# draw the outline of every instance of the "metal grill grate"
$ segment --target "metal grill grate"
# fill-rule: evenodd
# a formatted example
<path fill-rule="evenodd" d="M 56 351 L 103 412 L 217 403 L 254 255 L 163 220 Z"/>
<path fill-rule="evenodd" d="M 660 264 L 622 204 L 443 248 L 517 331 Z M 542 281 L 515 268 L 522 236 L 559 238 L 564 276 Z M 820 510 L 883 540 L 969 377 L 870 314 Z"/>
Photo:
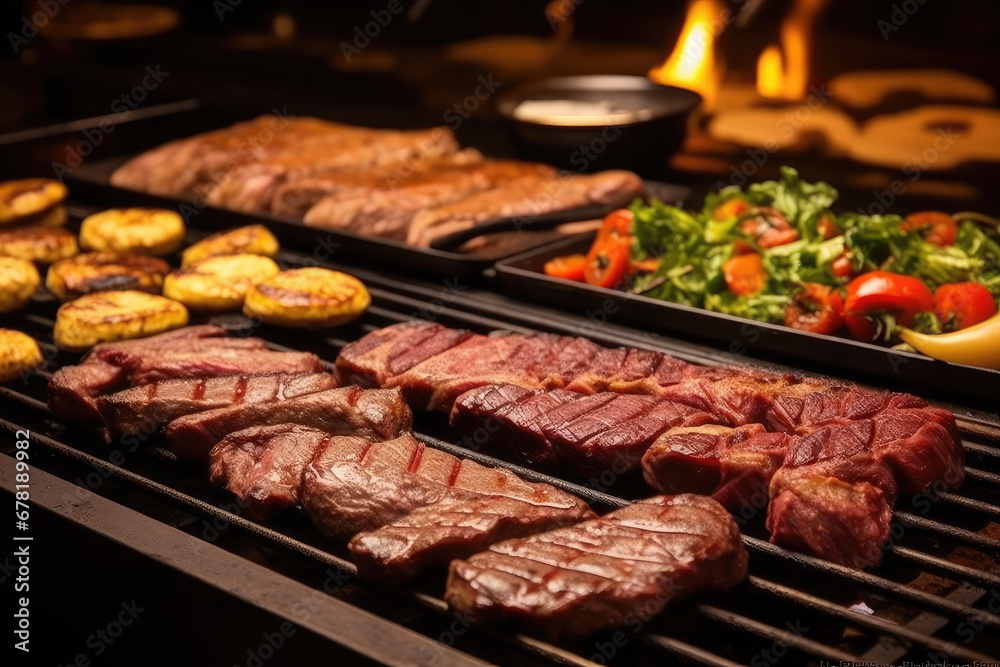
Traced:
<path fill-rule="evenodd" d="M 902 660 L 941 662 L 943 655 L 961 663 L 996 662 L 1000 657 L 1000 572 L 995 561 L 1000 555 L 1000 451 L 991 444 L 1000 440 L 1000 429 L 972 414 L 959 419 L 968 457 L 967 480 L 958 492 L 928 496 L 926 503 L 901 502 L 894 520 L 903 534 L 888 547 L 882 566 L 869 572 L 857 571 L 770 545 L 757 520 L 746 525 L 744 540 L 751 557 L 751 577 L 729 593 L 708 595 L 669 608 L 665 614 L 640 626 L 562 646 L 498 629 L 473 630 L 509 647 L 512 655 L 564 665 L 662 663 L 665 652 L 686 663 L 713 665 L 801 664 L 802 660 L 855 661 L 889 664 Z M 156 450 L 112 464 L 97 435 L 56 420 L 45 403 L 45 383 L 57 367 L 76 360 L 59 352 L 50 341 L 55 303 L 39 302 L 8 325 L 31 333 L 40 341 L 48 359 L 43 370 L 22 384 L 0 388 L 0 429 L 31 427 L 36 443 L 60 459 L 76 462 L 198 517 L 216 519 L 274 548 L 356 577 L 342 544 L 329 544 L 291 519 L 277 519 L 261 526 L 226 509 L 224 495 L 203 479 L 193 484 L 190 463 L 154 460 L 165 456 Z M 560 333 L 580 333 L 560 318 L 544 319 L 527 309 L 503 318 L 448 306 L 431 306 L 428 296 L 414 295 L 415 288 L 363 275 L 372 284 L 373 306 L 363 320 L 332 338 L 267 328 L 252 332 L 269 340 L 277 348 L 309 349 L 331 363 L 344 344 L 378 328 L 430 311 L 443 323 L 483 331 L 498 328 L 530 330 L 530 325 Z M 553 477 L 443 441 L 441 418 L 417 414 L 418 437 L 431 446 L 487 464 L 504 466 L 531 480 L 546 482 L 579 495 L 601 510 L 621 506 L 648 491 L 626 481 L 600 491 L 578 479 Z M 429 615 L 428 628 L 444 628 L 453 620 L 440 597 L 442 583 L 439 578 L 397 592 L 370 588 L 374 597 L 392 596 Z M 600 344 L 634 345 L 638 342 L 611 332 L 587 332 Z M 928 574 L 953 582 L 933 589 L 922 584 Z M 861 601 L 877 611 L 870 616 L 848 608 Z M 642 345 L 677 354 L 670 346 L 641 341 Z M 704 356 L 678 354 L 696 362 L 720 362 Z"/>

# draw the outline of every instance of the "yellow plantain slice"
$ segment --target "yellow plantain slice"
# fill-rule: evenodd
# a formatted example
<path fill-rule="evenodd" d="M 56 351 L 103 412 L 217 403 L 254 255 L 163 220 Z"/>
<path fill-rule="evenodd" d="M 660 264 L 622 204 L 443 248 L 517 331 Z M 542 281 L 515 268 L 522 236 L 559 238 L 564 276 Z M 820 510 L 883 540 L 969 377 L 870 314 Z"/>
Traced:
<path fill-rule="evenodd" d="M 324 327 L 340 325 L 353 320 L 363 314 L 370 304 L 370 296 L 363 283 L 354 277 L 346 274 L 322 268 L 312 267 L 285 271 L 253 286 L 247 294 L 243 310 L 247 316 L 258 318 L 267 323 L 295 327 Z"/>
<path fill-rule="evenodd" d="M 60 182 L 52 179 L 37 178 L 11 181 L 0 183 L 0 226 L 27 224 L 62 224 L 65 220 L 65 211 L 62 206 L 68 194 L 68 189 Z M 58 220 L 61 215 L 61 221 L 56 223 L 51 221 Z"/>
<path fill-rule="evenodd" d="M 66 350 L 76 352 L 86 351 L 98 343 L 146 337 L 184 326 L 188 323 L 188 311 L 181 303 L 160 296 L 132 290 L 90 293 L 62 305 L 57 312 L 54 334 L 55 344 Z"/>
<path fill-rule="evenodd" d="M 107 210 L 87 217 L 81 224 L 80 241 L 84 249 L 119 254 L 135 254 L 151 256 L 167 255 L 180 247 L 187 231 L 182 217 L 174 211 L 154 208 L 124 208 Z"/>
<path fill-rule="evenodd" d="M 45 264 L 49 264 L 59 260 L 74 256 L 80 252 L 75 235 L 65 229 L 36 226 L 9 230 L 0 231 L 0 256 L 13 257 Z"/>
<path fill-rule="evenodd" d="M 259 255 L 272 258 L 278 254 L 280 247 L 278 240 L 267 228 L 262 225 L 257 224 L 223 231 L 209 236 L 189 246 L 182 254 L 182 269 L 212 257 L 223 255 L 248 254 Z"/>
<path fill-rule="evenodd" d="M 40 282 L 40 277 L 36 268 L 31 262 L 18 258 L 0 257 L 0 313 L 5 313 L 20 309 L 30 302 Z"/>
<path fill-rule="evenodd" d="M 41 365 L 44 360 L 38 343 L 28 335 L 18 331 L 0 328 L 0 382 L 7 382 L 19 377 L 24 373 Z"/>
<path fill-rule="evenodd" d="M 89 293 L 113 290 L 137 290 L 156 294 L 160 292 L 165 275 L 170 271 L 169 265 L 161 259 L 136 255 L 118 255 L 107 253 L 85 253 L 75 257 L 58 261 L 48 268 L 45 285 L 60 301 L 67 301 Z"/>
<path fill-rule="evenodd" d="M 254 254 L 239 254 L 213 257 L 169 274 L 163 283 L 163 294 L 184 304 L 193 310 L 206 311 L 238 310 L 243 304 L 248 291 L 253 284 L 279 274 L 280 268 L 272 259 Z"/>

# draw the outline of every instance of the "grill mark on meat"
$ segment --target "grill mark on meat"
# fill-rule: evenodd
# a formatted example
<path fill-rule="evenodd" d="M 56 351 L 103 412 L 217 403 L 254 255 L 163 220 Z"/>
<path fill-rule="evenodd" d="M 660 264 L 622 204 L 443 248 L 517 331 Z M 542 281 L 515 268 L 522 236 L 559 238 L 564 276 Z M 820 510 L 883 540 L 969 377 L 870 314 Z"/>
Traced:
<path fill-rule="evenodd" d="M 639 607 L 650 616 L 660 611 L 669 600 L 690 596 L 705 588 L 725 589 L 737 584 L 747 573 L 747 557 L 734 521 L 720 505 L 704 497 L 682 495 L 647 499 L 607 515 L 567 527 L 492 544 L 486 551 L 451 563 L 445 598 L 453 609 L 478 623 L 508 619 L 526 624 L 554 639 L 579 636 L 624 622 Z"/>
<path fill-rule="evenodd" d="M 416 473 L 420 466 L 423 456 L 425 444 L 420 441 L 413 452 L 412 457 L 407 469 L 411 473 Z"/>
<path fill-rule="evenodd" d="M 454 487 L 460 471 L 462 464 L 462 459 L 456 459 L 453 465 L 452 471 L 448 479 L 447 485 L 450 487 Z"/>
<path fill-rule="evenodd" d="M 411 428 L 412 416 L 398 389 L 379 389 L 363 390 L 353 387 L 321 391 L 280 401 L 229 406 L 175 419 L 166 428 L 165 435 L 172 448 L 179 456 L 197 459 L 205 459 L 214 445 L 228 434 L 255 425 L 264 426 L 290 422 L 335 434 L 349 434 L 370 437 L 376 440 L 394 438 Z"/>

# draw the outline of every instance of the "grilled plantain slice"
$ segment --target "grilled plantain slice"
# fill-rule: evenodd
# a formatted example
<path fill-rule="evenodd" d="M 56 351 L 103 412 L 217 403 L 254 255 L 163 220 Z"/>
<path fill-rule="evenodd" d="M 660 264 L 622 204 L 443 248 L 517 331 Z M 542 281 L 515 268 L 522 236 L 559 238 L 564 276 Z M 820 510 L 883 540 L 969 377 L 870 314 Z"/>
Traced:
<path fill-rule="evenodd" d="M 180 247 L 187 231 L 182 217 L 174 211 L 154 208 L 122 208 L 103 211 L 85 218 L 81 225 L 80 242 L 84 249 L 119 254 L 134 254 L 150 256 L 160 256 L 168 254 Z"/>
<path fill-rule="evenodd" d="M 223 231 L 209 236 L 189 246 L 182 254 L 182 268 L 186 268 L 212 257 L 223 255 L 248 254 L 259 255 L 272 258 L 278 254 L 280 247 L 278 240 L 267 228 L 262 225 L 257 224 Z"/>
<path fill-rule="evenodd" d="M 40 277 L 36 268 L 31 262 L 18 258 L 0 257 L 0 313 L 12 312 L 25 306 L 32 298 L 40 282 Z"/>
<path fill-rule="evenodd" d="M 243 310 L 247 316 L 258 318 L 267 323 L 295 327 L 324 327 L 340 325 L 353 320 L 363 314 L 370 304 L 370 295 L 362 282 L 350 275 L 317 267 L 310 267 L 285 271 L 251 287 L 246 297 Z"/>
<path fill-rule="evenodd" d="M 0 382 L 6 382 L 19 377 L 23 373 L 39 366 L 44 360 L 38 343 L 28 335 L 19 331 L 0 328 Z"/>
<path fill-rule="evenodd" d="M 114 290 L 136 290 L 156 294 L 160 292 L 165 275 L 170 271 L 169 265 L 161 259 L 136 255 L 118 255 L 107 253 L 85 253 L 75 257 L 58 261 L 49 267 L 45 282 L 47 289 L 62 301 L 67 301 L 89 293 Z"/>
<path fill-rule="evenodd" d="M 62 259 L 74 256 L 80 252 L 76 237 L 66 229 L 34 226 L 30 227 L 0 231 L 0 256 L 15 257 L 26 260 L 46 264 L 50 264 Z"/>
<path fill-rule="evenodd" d="M 66 218 L 65 211 L 62 205 L 68 194 L 67 187 L 57 180 L 40 178 L 9 181 L 0 183 L 0 226 L 31 224 L 58 225 L 64 224 Z"/>
<path fill-rule="evenodd" d="M 206 311 L 239 310 L 251 285 L 278 274 L 280 269 L 272 259 L 254 254 L 239 254 L 213 257 L 169 274 L 163 283 L 163 294 L 182 303 L 193 310 Z"/>
<path fill-rule="evenodd" d="M 146 337 L 184 326 L 188 323 L 188 310 L 181 304 L 165 297 L 132 290 L 122 290 L 88 294 L 62 305 L 57 312 L 54 334 L 55 344 L 66 350 L 76 352 L 86 351 L 98 343 Z"/>

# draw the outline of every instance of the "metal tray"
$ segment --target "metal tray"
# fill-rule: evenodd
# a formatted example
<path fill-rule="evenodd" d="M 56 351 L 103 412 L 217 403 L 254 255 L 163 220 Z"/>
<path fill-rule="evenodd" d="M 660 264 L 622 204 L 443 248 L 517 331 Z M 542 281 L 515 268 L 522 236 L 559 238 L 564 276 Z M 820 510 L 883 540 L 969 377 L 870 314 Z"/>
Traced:
<path fill-rule="evenodd" d="M 918 387 L 936 394 L 945 394 L 986 401 L 992 411 L 1000 394 L 1000 371 L 943 362 L 918 354 L 899 351 L 842 337 L 808 333 L 780 325 L 763 323 L 638 295 L 547 276 L 542 269 L 545 262 L 556 256 L 585 252 L 594 239 L 591 234 L 567 239 L 499 261 L 495 266 L 501 288 L 512 297 L 553 305 L 583 313 L 596 323 L 603 319 L 639 325 L 657 333 L 665 333 L 724 345 L 731 356 L 738 357 L 749 352 L 805 362 L 816 369 L 838 375 L 850 373 L 886 381 L 919 394 Z"/>
<path fill-rule="evenodd" d="M 240 120 L 210 109 L 185 107 L 179 112 L 124 122 L 114 127 L 114 146 L 105 145 L 91 160 L 71 170 L 64 178 L 74 198 L 82 203 L 106 206 L 154 206 L 179 210 L 198 220 L 198 226 L 215 230 L 257 222 L 267 225 L 284 242 L 314 255 L 320 263 L 335 257 L 339 261 L 377 263 L 392 270 L 412 270 L 427 275 L 445 278 L 477 276 L 499 259 L 524 251 L 523 247 L 507 252 L 477 255 L 408 246 L 403 242 L 344 231 L 334 231 L 306 227 L 300 220 L 263 214 L 250 214 L 211 207 L 197 208 L 190 203 L 116 187 L 110 184 L 110 177 L 115 169 L 136 154 L 171 140 L 226 126 Z M 535 248 L 553 242 L 552 236 L 540 236 Z M 247 112 L 246 118 L 260 115 Z M 92 119 L 95 126 L 100 119 Z"/>

